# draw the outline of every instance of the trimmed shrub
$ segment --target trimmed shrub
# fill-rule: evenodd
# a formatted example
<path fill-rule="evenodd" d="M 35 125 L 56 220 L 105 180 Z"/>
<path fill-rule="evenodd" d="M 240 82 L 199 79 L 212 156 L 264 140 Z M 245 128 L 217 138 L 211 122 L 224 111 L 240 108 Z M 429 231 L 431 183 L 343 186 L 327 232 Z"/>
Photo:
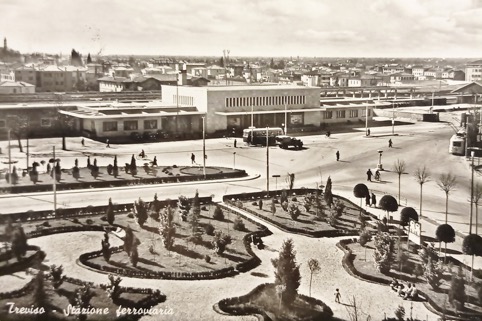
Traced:
<path fill-rule="evenodd" d="M 209 255 L 205 255 L 204 259 L 206 263 L 210 263 L 211 261 L 211 257 Z"/>
<path fill-rule="evenodd" d="M 358 239 L 358 243 L 362 246 L 364 247 L 371 239 L 371 235 L 369 231 L 365 230 L 362 230 Z"/>
<path fill-rule="evenodd" d="M 241 231 L 245 231 L 246 228 L 244 223 L 242 219 L 238 217 L 234 220 L 233 225 L 233 229 L 236 230 Z"/>
<path fill-rule="evenodd" d="M 224 214 L 222 210 L 219 206 L 216 206 L 213 214 L 213 219 L 220 220 L 224 220 Z"/>
<path fill-rule="evenodd" d="M 93 220 L 91 219 L 87 219 L 86 222 L 86 224 L 90 225 L 93 224 Z"/>
<path fill-rule="evenodd" d="M 206 234 L 211 236 L 214 235 L 214 231 L 215 229 L 213 225 L 211 224 L 206 224 L 204 227 L 204 229 Z"/>

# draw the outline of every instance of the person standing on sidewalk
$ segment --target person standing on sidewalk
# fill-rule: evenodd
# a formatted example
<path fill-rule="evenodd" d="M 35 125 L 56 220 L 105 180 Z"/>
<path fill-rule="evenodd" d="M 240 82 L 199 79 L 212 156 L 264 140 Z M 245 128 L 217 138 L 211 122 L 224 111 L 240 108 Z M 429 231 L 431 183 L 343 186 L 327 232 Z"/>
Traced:
<path fill-rule="evenodd" d="M 366 173 L 367 175 L 367 181 L 370 181 L 371 183 L 371 178 L 373 174 L 369 168 Z"/>
<path fill-rule="evenodd" d="M 371 200 L 370 193 L 368 193 L 365 198 L 366 200 L 366 206 L 371 206 L 370 202 Z"/>
<path fill-rule="evenodd" d="M 339 161 L 340 157 L 340 153 L 338 150 L 336 153 L 336 160 Z"/>
<path fill-rule="evenodd" d="M 107 143 L 106 147 L 109 148 L 110 148 L 110 144 L 109 139 L 106 139 L 106 145 Z"/>
<path fill-rule="evenodd" d="M 340 293 L 338 288 L 337 287 L 335 294 L 335 301 L 336 303 L 340 303 L 341 294 Z"/>
<path fill-rule="evenodd" d="M 234 142 L 234 148 L 237 148 L 237 139 L 235 139 Z"/>
<path fill-rule="evenodd" d="M 378 207 L 376 205 L 377 201 L 376 196 L 372 191 L 371 198 L 371 203 L 374 207 Z"/>
<path fill-rule="evenodd" d="M 391 148 L 393 147 L 393 144 L 391 139 L 389 139 L 388 143 L 388 147 Z"/>
<path fill-rule="evenodd" d="M 191 159 L 193 165 L 195 162 L 195 157 L 194 153 L 191 154 Z"/>

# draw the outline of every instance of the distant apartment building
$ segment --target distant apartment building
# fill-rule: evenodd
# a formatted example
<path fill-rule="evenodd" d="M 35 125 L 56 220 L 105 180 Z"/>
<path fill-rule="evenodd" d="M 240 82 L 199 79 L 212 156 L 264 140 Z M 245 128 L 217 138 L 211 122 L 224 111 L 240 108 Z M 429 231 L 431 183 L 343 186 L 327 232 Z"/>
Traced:
<path fill-rule="evenodd" d="M 38 92 L 73 91 L 82 89 L 81 87 L 86 85 L 86 74 L 87 68 L 83 67 L 47 65 L 49 66 L 35 67 L 21 67 L 15 70 L 15 77 L 16 81 L 29 83 L 35 85 L 37 93 Z"/>
<path fill-rule="evenodd" d="M 413 74 L 407 73 L 396 73 L 390 75 L 390 83 L 394 84 L 397 83 L 409 83 L 414 81 L 415 77 Z"/>
<path fill-rule="evenodd" d="M 211 66 L 206 67 L 207 71 L 207 78 L 210 79 L 218 79 L 224 77 L 225 73 L 225 69 L 226 68 L 215 65 L 211 65 Z"/>
<path fill-rule="evenodd" d="M 478 60 L 467 64 L 465 70 L 465 80 L 469 82 L 478 81 L 482 80 L 482 60 Z"/>
<path fill-rule="evenodd" d="M 0 94 L 12 94 L 31 93 L 35 93 L 35 86 L 31 84 L 23 82 L 7 81 L 0 81 Z"/>
<path fill-rule="evenodd" d="M 301 76 L 301 80 L 304 86 L 313 87 L 320 86 L 320 75 L 318 71 L 311 71 L 306 73 L 305 73 Z"/>
<path fill-rule="evenodd" d="M 426 68 L 422 66 L 413 66 L 412 69 L 412 75 L 413 75 L 415 79 L 419 80 L 420 79 L 424 79 L 424 75 Z"/>
<path fill-rule="evenodd" d="M 401 65 L 395 64 L 391 64 L 389 65 L 383 66 L 382 73 L 385 74 L 389 74 L 400 73 L 405 71 L 405 67 Z"/>
<path fill-rule="evenodd" d="M 438 79 L 442 78 L 442 70 L 435 68 L 430 68 L 426 70 L 425 69 L 424 75 L 426 79 L 435 78 L 433 79 Z"/>

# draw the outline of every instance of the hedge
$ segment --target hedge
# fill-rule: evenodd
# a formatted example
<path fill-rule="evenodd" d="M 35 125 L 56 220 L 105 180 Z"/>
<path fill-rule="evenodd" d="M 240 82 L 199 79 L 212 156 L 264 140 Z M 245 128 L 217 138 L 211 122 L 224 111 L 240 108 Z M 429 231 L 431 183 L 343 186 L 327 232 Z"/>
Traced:
<path fill-rule="evenodd" d="M 28 251 L 35 251 L 35 253 L 30 256 L 25 258 L 20 261 L 17 261 L 13 263 L 5 265 L 0 267 L 0 275 L 5 275 L 14 273 L 27 268 L 31 266 L 34 263 L 32 262 L 41 261 L 44 259 L 46 255 L 38 246 L 28 245 L 27 248 Z"/>

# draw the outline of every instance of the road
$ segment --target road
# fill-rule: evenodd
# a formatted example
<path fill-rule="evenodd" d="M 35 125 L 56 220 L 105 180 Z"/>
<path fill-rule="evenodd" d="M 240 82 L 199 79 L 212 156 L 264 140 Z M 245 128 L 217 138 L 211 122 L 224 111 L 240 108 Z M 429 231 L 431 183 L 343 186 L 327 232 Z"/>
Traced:
<path fill-rule="evenodd" d="M 406 173 L 401 176 L 401 205 L 414 207 L 418 212 L 420 187 L 412 175 L 418 167 L 426 165 L 431 174 L 431 181 L 423 185 L 423 203 L 422 214 L 442 222 L 445 217 L 445 194 L 435 184 L 441 173 L 451 172 L 457 176 L 457 189 L 450 194 L 449 203 L 449 222 L 459 231 L 468 231 L 468 222 L 470 186 L 470 169 L 465 158 L 448 154 L 448 140 L 454 131 L 446 123 L 418 123 L 413 125 L 396 126 L 395 131 L 396 136 L 391 136 L 391 127 L 372 128 L 372 137 L 363 137 L 363 130 L 356 132 L 335 134 L 328 138 L 324 136 L 306 136 L 302 138 L 306 148 L 300 151 L 294 150 L 285 150 L 274 147 L 269 147 L 269 176 L 276 174 L 282 176 L 277 179 L 270 177 L 270 189 L 279 189 L 287 187 L 286 179 L 287 173 L 295 173 L 295 187 L 315 187 L 317 183 L 325 184 L 327 177 L 332 177 L 334 193 L 343 193 L 350 196 L 354 185 L 363 182 L 378 195 L 387 193 L 397 197 L 398 193 L 398 175 L 393 172 L 393 164 L 398 159 L 406 161 Z M 259 179 L 236 180 L 238 181 L 140 186 L 94 190 L 62 191 L 57 193 L 58 207 L 77 207 L 106 204 L 110 196 L 117 203 L 131 202 L 140 197 L 147 200 L 151 199 L 156 192 L 160 198 L 176 198 L 180 195 L 192 196 L 197 189 L 202 196 L 213 195 L 217 201 L 225 194 L 266 190 L 266 147 L 247 147 L 238 140 L 238 148 L 233 148 L 233 139 L 213 139 L 206 141 L 207 166 L 225 166 L 245 169 L 251 176 L 260 175 Z M 118 155 L 120 164 L 129 161 L 131 155 L 143 148 L 149 156 L 157 155 L 158 164 L 177 165 L 190 165 L 190 153 L 194 152 L 201 160 L 202 141 L 189 141 L 115 146 L 106 149 L 103 144 L 88 142 L 94 146 L 85 148 L 77 147 L 71 140 L 70 145 L 75 145 L 70 152 L 59 152 L 64 169 L 72 166 L 74 159 L 78 158 L 81 165 L 86 154 L 98 158 L 99 165 L 106 165 L 112 161 L 113 155 Z M 53 208 L 53 193 L 6 195 L 0 196 L 0 213 L 8 213 Z M 365 173 L 368 168 L 375 168 L 379 159 L 378 150 L 382 150 L 382 160 L 385 170 L 382 174 L 382 182 L 367 182 Z M 336 150 L 340 150 L 341 158 L 338 163 L 335 156 Z M 36 155 L 42 155 L 36 159 L 46 158 L 40 151 L 30 158 L 35 159 Z M 394 148 L 388 148 L 388 138 L 393 140 Z M 48 144 L 38 144 L 45 149 Z"/>

